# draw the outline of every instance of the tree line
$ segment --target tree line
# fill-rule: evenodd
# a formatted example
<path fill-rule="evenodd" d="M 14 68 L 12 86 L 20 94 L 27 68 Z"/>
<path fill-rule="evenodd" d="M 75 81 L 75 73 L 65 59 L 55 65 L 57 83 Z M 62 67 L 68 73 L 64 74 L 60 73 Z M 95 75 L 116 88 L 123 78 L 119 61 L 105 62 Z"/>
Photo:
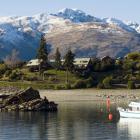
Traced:
<path fill-rule="evenodd" d="M 41 38 L 40 45 L 37 52 L 37 58 L 40 62 L 40 69 L 39 67 L 40 74 L 43 69 L 44 64 L 46 67 L 48 64 L 48 57 L 49 53 L 47 47 L 48 49 L 51 45 L 47 43 L 46 42 L 45 38 L 43 35 Z M 75 54 L 69 49 L 66 53 L 64 57 L 64 61 L 63 68 L 64 66 L 66 70 L 71 71 L 74 69 L 74 60 Z M 61 56 L 61 52 L 60 54 L 59 48 L 56 48 L 55 57 L 54 55 L 55 61 L 55 66 L 56 70 L 60 70 L 62 67 Z"/>

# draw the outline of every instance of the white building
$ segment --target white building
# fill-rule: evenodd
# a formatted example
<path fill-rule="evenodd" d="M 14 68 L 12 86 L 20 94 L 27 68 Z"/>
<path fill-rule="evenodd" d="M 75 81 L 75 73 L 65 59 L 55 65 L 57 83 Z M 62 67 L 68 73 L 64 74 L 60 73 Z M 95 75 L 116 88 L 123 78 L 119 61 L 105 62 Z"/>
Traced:
<path fill-rule="evenodd" d="M 86 69 L 89 65 L 91 61 L 91 58 L 75 58 L 74 61 L 74 65 L 76 69 Z M 35 67 L 35 68 L 39 67 L 39 66 L 41 62 L 41 61 L 38 60 L 40 59 L 32 59 L 34 60 L 30 60 L 27 64 L 26 66 L 29 67 Z M 55 60 L 54 59 L 50 59 L 49 62 L 49 64 L 53 67 L 55 67 Z M 63 59 L 61 59 L 62 65 L 63 65 L 65 60 Z"/>
<path fill-rule="evenodd" d="M 75 58 L 74 60 L 74 64 L 76 68 L 87 68 L 91 61 L 91 58 Z"/>
<path fill-rule="evenodd" d="M 40 62 L 43 62 L 38 59 L 32 59 L 34 60 L 30 60 L 27 64 L 26 66 L 29 67 L 37 67 L 42 63 Z"/>

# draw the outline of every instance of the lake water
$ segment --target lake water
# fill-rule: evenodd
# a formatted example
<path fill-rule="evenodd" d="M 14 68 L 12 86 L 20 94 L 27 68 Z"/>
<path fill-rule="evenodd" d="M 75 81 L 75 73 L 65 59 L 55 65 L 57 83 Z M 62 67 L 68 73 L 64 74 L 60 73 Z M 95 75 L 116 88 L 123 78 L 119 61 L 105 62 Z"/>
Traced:
<path fill-rule="evenodd" d="M 113 120 L 109 120 L 109 114 L 108 110 L 106 106 L 105 100 L 97 101 L 100 99 L 95 95 L 117 95 L 115 96 L 122 95 L 134 95 L 140 97 L 140 90 L 97 90 L 89 89 L 87 90 L 83 90 L 53 91 L 49 90 L 45 91 L 40 91 L 42 97 L 46 95 L 49 100 L 52 100 L 59 104 L 58 108 L 58 112 L 53 113 L 33 112 L 1 112 L 0 117 L 0 140 L 135 140 L 140 139 L 140 119 L 125 119 L 119 118 L 119 114 L 116 110 L 117 105 L 115 104 L 111 105 L 111 109 L 110 110 L 113 116 Z M 122 100 L 124 103 L 124 97 Z"/>
<path fill-rule="evenodd" d="M 58 112 L 54 113 L 24 112 L 14 113 L 16 112 L 1 112 L 0 119 L 0 140 L 127 140 L 131 140 L 140 139 L 140 120 L 130 119 L 120 119 L 115 105 L 112 106 L 110 111 L 113 115 L 113 119 L 109 121 L 108 118 L 108 112 L 106 106 L 103 102 L 95 102 L 89 101 L 87 102 L 83 101 L 77 102 L 79 101 L 69 102 L 59 102 Z"/>

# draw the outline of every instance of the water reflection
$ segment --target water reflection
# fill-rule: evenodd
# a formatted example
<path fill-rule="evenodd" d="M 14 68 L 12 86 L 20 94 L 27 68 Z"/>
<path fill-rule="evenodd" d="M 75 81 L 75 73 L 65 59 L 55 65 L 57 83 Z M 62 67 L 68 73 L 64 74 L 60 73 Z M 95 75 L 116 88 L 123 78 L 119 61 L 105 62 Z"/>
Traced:
<path fill-rule="evenodd" d="M 21 112 L 17 113 L 11 112 L 1 112 L 0 119 L 0 140 L 29 140 L 27 139 L 34 140 L 82 140 L 113 139 L 119 139 L 123 138 L 124 140 L 130 138 L 140 138 L 138 131 L 140 127 L 137 121 L 139 120 L 134 121 L 122 120 L 122 118 L 119 122 L 119 115 L 114 106 L 111 107 L 111 112 L 113 116 L 112 122 L 108 120 L 108 112 L 104 103 L 95 103 L 91 102 L 87 103 L 82 102 L 78 102 L 68 103 L 60 103 L 59 108 L 57 113 L 25 112 Z M 135 132 L 135 127 L 137 129 Z"/>
<path fill-rule="evenodd" d="M 21 112 L 17 113 L 13 112 L 10 112 L 6 113 L 2 112 L 0 118 L 0 139 L 34 139 L 44 139 L 47 131 L 47 126 L 46 124 L 48 123 L 50 115 L 42 113 L 37 113 L 25 112 L 27 113 Z"/>
<path fill-rule="evenodd" d="M 118 131 L 122 137 L 127 137 L 129 139 L 133 139 L 131 138 L 136 139 L 140 139 L 140 131 L 139 133 L 140 127 L 140 119 L 126 118 L 120 118 L 120 120 L 118 124 Z"/>

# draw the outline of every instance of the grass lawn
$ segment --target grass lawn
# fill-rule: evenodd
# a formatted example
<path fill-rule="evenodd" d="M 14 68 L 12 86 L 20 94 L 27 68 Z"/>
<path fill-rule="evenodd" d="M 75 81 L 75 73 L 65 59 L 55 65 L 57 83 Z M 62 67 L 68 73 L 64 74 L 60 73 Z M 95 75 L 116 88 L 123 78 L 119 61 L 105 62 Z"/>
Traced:
<path fill-rule="evenodd" d="M 42 80 L 42 78 L 39 74 L 39 72 L 29 72 L 28 69 L 24 68 L 22 69 L 18 69 L 25 75 L 23 76 L 29 79 L 35 78 L 39 79 L 39 81 L 37 80 L 28 81 L 24 79 L 22 80 L 24 81 L 19 80 L 21 81 L 0 81 L 0 87 L 5 87 L 12 86 L 20 88 L 26 88 L 31 86 L 32 87 L 36 89 L 57 89 L 57 87 L 62 88 L 64 88 L 66 83 L 66 72 L 62 70 L 61 71 L 57 71 L 53 69 L 49 70 L 48 69 L 45 73 L 44 80 Z M 76 81 L 80 79 L 80 78 L 71 73 L 68 73 L 68 79 L 70 84 L 73 85 L 75 82 Z"/>

